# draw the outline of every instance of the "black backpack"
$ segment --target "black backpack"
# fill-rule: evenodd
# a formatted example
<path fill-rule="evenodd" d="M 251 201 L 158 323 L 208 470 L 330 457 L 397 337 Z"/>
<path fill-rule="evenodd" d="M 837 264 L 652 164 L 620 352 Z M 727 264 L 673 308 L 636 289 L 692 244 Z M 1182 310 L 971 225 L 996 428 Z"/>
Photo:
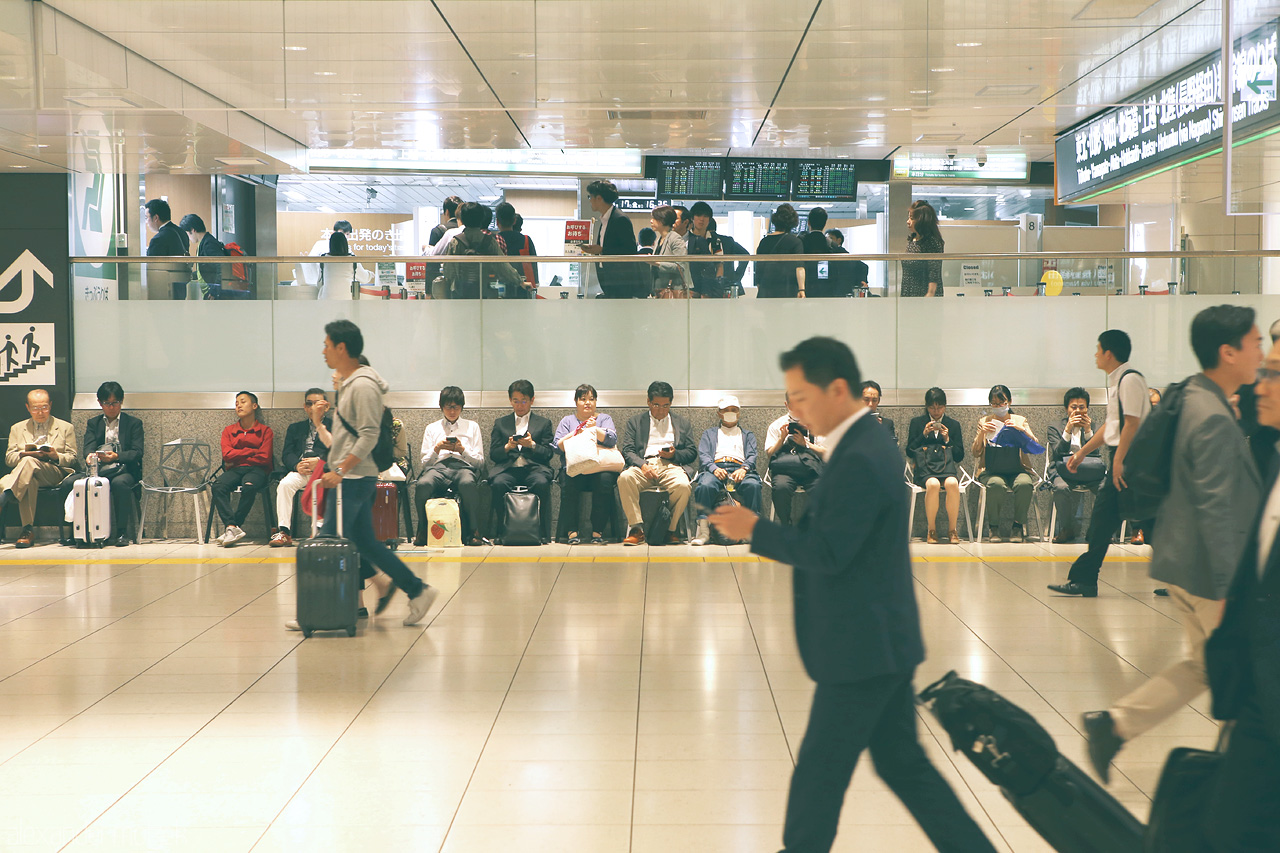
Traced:
<path fill-rule="evenodd" d="M 1186 385 L 1186 380 L 1171 385 L 1164 391 L 1160 402 L 1142 422 L 1124 458 L 1123 476 L 1126 486 L 1120 493 L 1120 507 L 1122 516 L 1131 521 L 1143 521 L 1155 518 L 1160 506 L 1169 493 L 1174 443 L 1181 412 Z M 1121 408 L 1121 425 L 1124 416 Z"/>
<path fill-rule="evenodd" d="M 393 414 L 391 410 L 384 406 L 382 414 L 378 439 L 370 455 L 380 473 L 391 467 L 394 462 Z M 340 413 L 335 405 L 334 410 L 345 429 L 354 436 L 358 436 L 357 432 L 351 425 Z"/>
<path fill-rule="evenodd" d="M 985 686 L 960 678 L 954 670 L 920 692 L 920 701 L 928 707 L 949 735 L 954 749 L 963 753 L 991 782 L 1019 797 L 1035 792 L 1055 768 L 1059 753 L 1051 736 L 1031 715 Z"/>

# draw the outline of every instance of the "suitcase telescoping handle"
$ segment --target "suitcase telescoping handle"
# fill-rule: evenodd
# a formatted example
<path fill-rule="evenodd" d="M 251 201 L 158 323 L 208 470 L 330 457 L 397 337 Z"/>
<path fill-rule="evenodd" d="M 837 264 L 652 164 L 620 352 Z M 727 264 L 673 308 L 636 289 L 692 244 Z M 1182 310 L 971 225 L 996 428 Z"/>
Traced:
<path fill-rule="evenodd" d="M 337 527 L 336 528 L 338 538 L 342 538 L 344 533 L 342 502 L 342 490 L 341 485 L 338 488 L 333 490 L 336 496 Z M 312 533 L 313 537 L 317 535 L 316 527 L 318 512 L 318 505 L 319 487 L 312 488 Z"/>

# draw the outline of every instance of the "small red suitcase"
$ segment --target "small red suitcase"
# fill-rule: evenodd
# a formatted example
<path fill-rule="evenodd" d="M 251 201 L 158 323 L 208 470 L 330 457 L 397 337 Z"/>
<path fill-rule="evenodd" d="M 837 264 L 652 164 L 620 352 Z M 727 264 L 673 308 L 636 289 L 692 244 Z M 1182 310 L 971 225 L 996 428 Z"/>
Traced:
<path fill-rule="evenodd" d="M 393 550 L 398 547 L 400 537 L 398 513 L 399 509 L 397 484 L 393 482 L 378 481 L 372 511 L 375 536 Z"/>

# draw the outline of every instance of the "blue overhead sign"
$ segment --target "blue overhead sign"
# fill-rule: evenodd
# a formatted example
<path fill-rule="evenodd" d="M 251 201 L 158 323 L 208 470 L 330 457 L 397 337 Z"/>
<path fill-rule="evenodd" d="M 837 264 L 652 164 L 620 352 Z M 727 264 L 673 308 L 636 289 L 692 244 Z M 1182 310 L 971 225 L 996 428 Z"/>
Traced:
<path fill-rule="evenodd" d="M 1217 52 L 1141 91 L 1124 106 L 1111 108 L 1056 138 L 1056 191 L 1059 202 L 1079 201 L 1212 152 L 1221 146 L 1223 125 L 1221 52 Z M 1276 98 L 1276 57 L 1278 22 L 1274 21 L 1237 40 L 1233 52 L 1233 135 L 1238 143 L 1248 132 L 1280 123 L 1280 110 Z"/>

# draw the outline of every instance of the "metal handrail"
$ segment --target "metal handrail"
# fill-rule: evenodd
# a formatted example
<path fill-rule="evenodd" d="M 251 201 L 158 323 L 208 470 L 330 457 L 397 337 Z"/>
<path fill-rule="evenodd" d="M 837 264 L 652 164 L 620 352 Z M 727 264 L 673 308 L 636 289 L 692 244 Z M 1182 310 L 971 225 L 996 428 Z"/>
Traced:
<path fill-rule="evenodd" d="M 368 255 L 350 256 L 72 256 L 69 263 L 112 264 L 167 262 L 211 264 L 265 263 L 283 264 L 322 263 L 490 263 L 498 261 L 515 264 L 536 263 L 707 263 L 759 261 L 769 262 L 864 261 L 943 261 L 1096 260 L 1169 260 L 1225 258 L 1280 258 L 1280 249 L 1240 251 L 1093 251 L 1002 253 L 943 253 L 939 254 L 899 253 L 844 255 L 840 253 L 827 254 L 637 255 L 464 255 L 390 256 Z"/>

